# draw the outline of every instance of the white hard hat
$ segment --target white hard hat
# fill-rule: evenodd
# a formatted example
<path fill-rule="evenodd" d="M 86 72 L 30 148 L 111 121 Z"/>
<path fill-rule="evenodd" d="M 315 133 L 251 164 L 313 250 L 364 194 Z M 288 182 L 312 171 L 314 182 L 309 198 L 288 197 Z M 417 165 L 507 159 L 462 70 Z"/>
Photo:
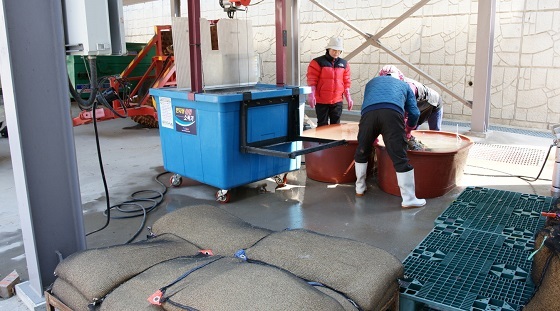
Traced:
<path fill-rule="evenodd" d="M 331 49 L 343 51 L 343 39 L 339 37 L 332 37 L 334 38 L 330 38 L 329 43 L 326 47 L 326 49 Z"/>

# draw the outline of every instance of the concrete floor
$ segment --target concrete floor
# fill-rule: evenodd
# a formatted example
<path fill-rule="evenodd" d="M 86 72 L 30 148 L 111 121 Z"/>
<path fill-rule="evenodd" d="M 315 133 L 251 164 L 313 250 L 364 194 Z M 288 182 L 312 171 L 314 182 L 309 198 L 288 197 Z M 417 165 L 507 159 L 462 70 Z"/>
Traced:
<path fill-rule="evenodd" d="M 215 201 L 216 188 L 186 179 L 180 187 L 169 188 L 163 203 L 148 215 L 147 227 L 164 214 L 185 206 L 200 204 L 216 205 L 255 225 L 275 230 L 290 228 L 304 228 L 327 234 L 359 240 L 386 250 L 402 260 L 415 248 L 434 226 L 434 219 L 468 186 L 479 186 L 504 190 L 550 196 L 551 179 L 555 153 L 553 148 L 539 180 L 534 182 L 528 182 L 516 177 L 491 177 L 478 175 L 499 175 L 510 174 L 536 177 L 544 160 L 538 165 L 517 165 L 481 158 L 469 157 L 463 178 L 459 186 L 443 196 L 428 200 L 427 205 L 421 209 L 405 210 L 400 208 L 401 198 L 383 192 L 378 188 L 374 177 L 368 179 L 368 191 L 364 197 L 356 198 L 353 184 L 332 185 L 307 179 L 304 164 L 299 171 L 288 173 L 288 186 L 275 190 L 276 184 L 272 178 L 233 189 L 231 202 L 223 205 Z M 129 119 L 119 119 L 99 123 L 100 140 L 105 170 L 112 205 L 127 200 L 134 191 L 145 189 L 164 190 L 155 180 L 156 175 L 164 171 L 158 130 L 142 128 Z M 28 278 L 20 228 L 8 140 L 0 137 L 0 263 L 0 279 L 15 269 L 24 281 Z M 102 212 L 106 206 L 95 146 L 93 125 L 74 127 L 75 140 L 86 232 L 90 232 L 100 227 L 106 222 Z M 552 136 L 512 133 L 506 129 L 489 131 L 486 138 L 470 137 L 477 143 L 523 147 L 545 155 L 553 141 Z M 87 237 L 87 247 L 93 248 L 124 243 L 135 233 L 141 224 L 142 218 L 112 219 L 106 229 Z M 4 301 L 0 299 L 0 310 L 26 310 L 16 297 Z M 443 130 L 467 135 L 469 128 L 446 121 Z M 268 193 L 259 193 L 257 186 L 263 182 L 267 184 Z M 357 121 L 357 114 L 345 114 L 343 121 Z M 159 178 L 168 186 L 170 173 Z M 138 239 L 144 239 L 147 233 L 145 229 Z"/>

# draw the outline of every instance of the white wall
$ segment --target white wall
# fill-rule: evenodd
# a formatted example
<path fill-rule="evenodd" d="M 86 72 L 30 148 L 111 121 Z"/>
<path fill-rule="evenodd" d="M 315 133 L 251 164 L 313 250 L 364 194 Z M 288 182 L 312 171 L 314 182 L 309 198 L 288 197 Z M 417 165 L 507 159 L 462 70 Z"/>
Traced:
<path fill-rule="evenodd" d="M 497 0 L 497 7 L 491 103 L 491 123 L 529 128 L 547 129 L 560 121 L 560 0 Z M 473 81 L 476 38 L 477 0 L 433 0 L 382 38 L 380 41 L 465 98 L 472 99 L 472 87 L 468 84 Z M 361 36 L 310 2 L 300 0 L 300 23 L 302 83 L 305 83 L 305 74 L 309 60 L 322 54 L 329 37 L 340 36 L 345 39 L 345 49 L 348 54 L 365 41 Z M 364 32 L 375 34 L 418 1 L 409 0 L 320 0 L 324 5 L 351 22 Z M 274 0 L 265 0 L 261 3 L 250 7 L 247 13 L 242 12 L 236 13 L 236 18 L 252 20 L 253 25 L 253 38 L 255 50 L 264 59 L 264 73 L 263 82 L 275 82 L 275 55 Z M 147 42 L 153 34 L 153 24 L 171 24 L 170 11 L 170 0 L 157 0 L 125 6 L 124 11 L 127 42 Z M 373 47 L 369 47 L 350 61 L 353 84 L 351 90 L 355 103 L 361 103 L 363 87 L 385 63 L 395 64 L 407 75 L 438 89 L 384 52 Z M 442 91 L 445 104 L 443 118 L 470 121 L 471 110 Z M 201 16 L 209 19 L 227 18 L 217 0 L 201 1 Z M 187 16 L 187 2 L 182 0 L 182 16 Z"/>
<path fill-rule="evenodd" d="M 152 0 L 129 5 L 124 5 L 123 14 L 125 21 L 125 37 L 127 42 L 132 42 L 145 43 L 149 41 L 154 34 L 154 25 L 171 25 L 171 9 L 169 0 Z"/>

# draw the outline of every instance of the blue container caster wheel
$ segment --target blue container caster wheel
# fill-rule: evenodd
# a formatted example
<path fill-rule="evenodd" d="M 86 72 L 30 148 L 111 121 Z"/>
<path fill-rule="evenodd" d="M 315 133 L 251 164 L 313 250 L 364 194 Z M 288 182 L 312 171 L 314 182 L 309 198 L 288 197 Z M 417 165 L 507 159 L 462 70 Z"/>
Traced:
<path fill-rule="evenodd" d="M 220 190 L 216 192 L 216 201 L 218 201 L 220 203 L 224 204 L 229 202 L 231 198 L 231 194 L 227 191 L 229 190 Z"/>
<path fill-rule="evenodd" d="M 170 178 L 170 185 L 174 187 L 177 187 L 181 185 L 182 181 L 182 176 L 178 174 L 173 174 Z"/>

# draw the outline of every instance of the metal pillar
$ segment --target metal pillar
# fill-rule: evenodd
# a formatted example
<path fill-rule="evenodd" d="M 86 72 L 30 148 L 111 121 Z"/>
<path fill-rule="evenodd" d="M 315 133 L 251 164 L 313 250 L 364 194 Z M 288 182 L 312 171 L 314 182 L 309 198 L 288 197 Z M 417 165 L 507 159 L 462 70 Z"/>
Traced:
<path fill-rule="evenodd" d="M 560 196 L 560 124 L 552 126 L 552 132 L 554 136 L 554 146 L 556 146 L 555 161 L 553 170 L 552 181 L 551 192 L 552 196 L 556 197 Z"/>
<path fill-rule="evenodd" d="M 171 1 L 170 5 L 171 9 L 171 16 L 174 17 L 181 17 L 181 0 L 169 0 Z"/>
<path fill-rule="evenodd" d="M 191 75 L 191 92 L 189 96 L 189 100 L 194 100 L 193 94 L 202 92 L 203 89 L 202 84 L 202 65 L 201 48 L 200 25 L 200 0 L 188 0 L 188 18 L 190 55 Z"/>
<path fill-rule="evenodd" d="M 0 66 L 7 123 L 10 135 L 9 139 L 17 199 L 29 277 L 29 294 L 18 290 L 18 296 L 25 295 L 42 298 L 44 289 L 54 281 L 54 270 L 59 261 L 56 252 L 66 256 L 86 248 L 77 165 L 71 118 L 64 44 L 61 0 L 35 1 L 20 1 L 2 0 L 0 10 Z"/>
<path fill-rule="evenodd" d="M 496 0 L 478 1 L 477 33 L 474 80 L 473 93 L 473 103 L 471 121 L 471 133 L 483 136 L 486 134 L 489 125 L 490 107 L 491 83 L 492 65 L 494 41 L 494 27 L 496 7 Z"/>
<path fill-rule="evenodd" d="M 287 39 L 288 46 L 286 60 L 287 65 L 286 68 L 286 84 L 294 86 L 300 86 L 300 61 L 299 30 L 299 0 L 285 0 L 288 14 L 287 15 Z"/>
<path fill-rule="evenodd" d="M 276 36 L 276 78 L 278 86 L 284 86 L 286 83 L 286 69 L 286 49 L 287 43 L 286 20 L 286 5 L 284 0 L 275 0 L 275 14 Z"/>
<path fill-rule="evenodd" d="M 126 48 L 124 23 L 123 10 L 123 5 L 122 0 L 108 0 L 109 19 L 111 36 L 111 43 L 112 55 L 122 55 L 128 52 Z"/>

